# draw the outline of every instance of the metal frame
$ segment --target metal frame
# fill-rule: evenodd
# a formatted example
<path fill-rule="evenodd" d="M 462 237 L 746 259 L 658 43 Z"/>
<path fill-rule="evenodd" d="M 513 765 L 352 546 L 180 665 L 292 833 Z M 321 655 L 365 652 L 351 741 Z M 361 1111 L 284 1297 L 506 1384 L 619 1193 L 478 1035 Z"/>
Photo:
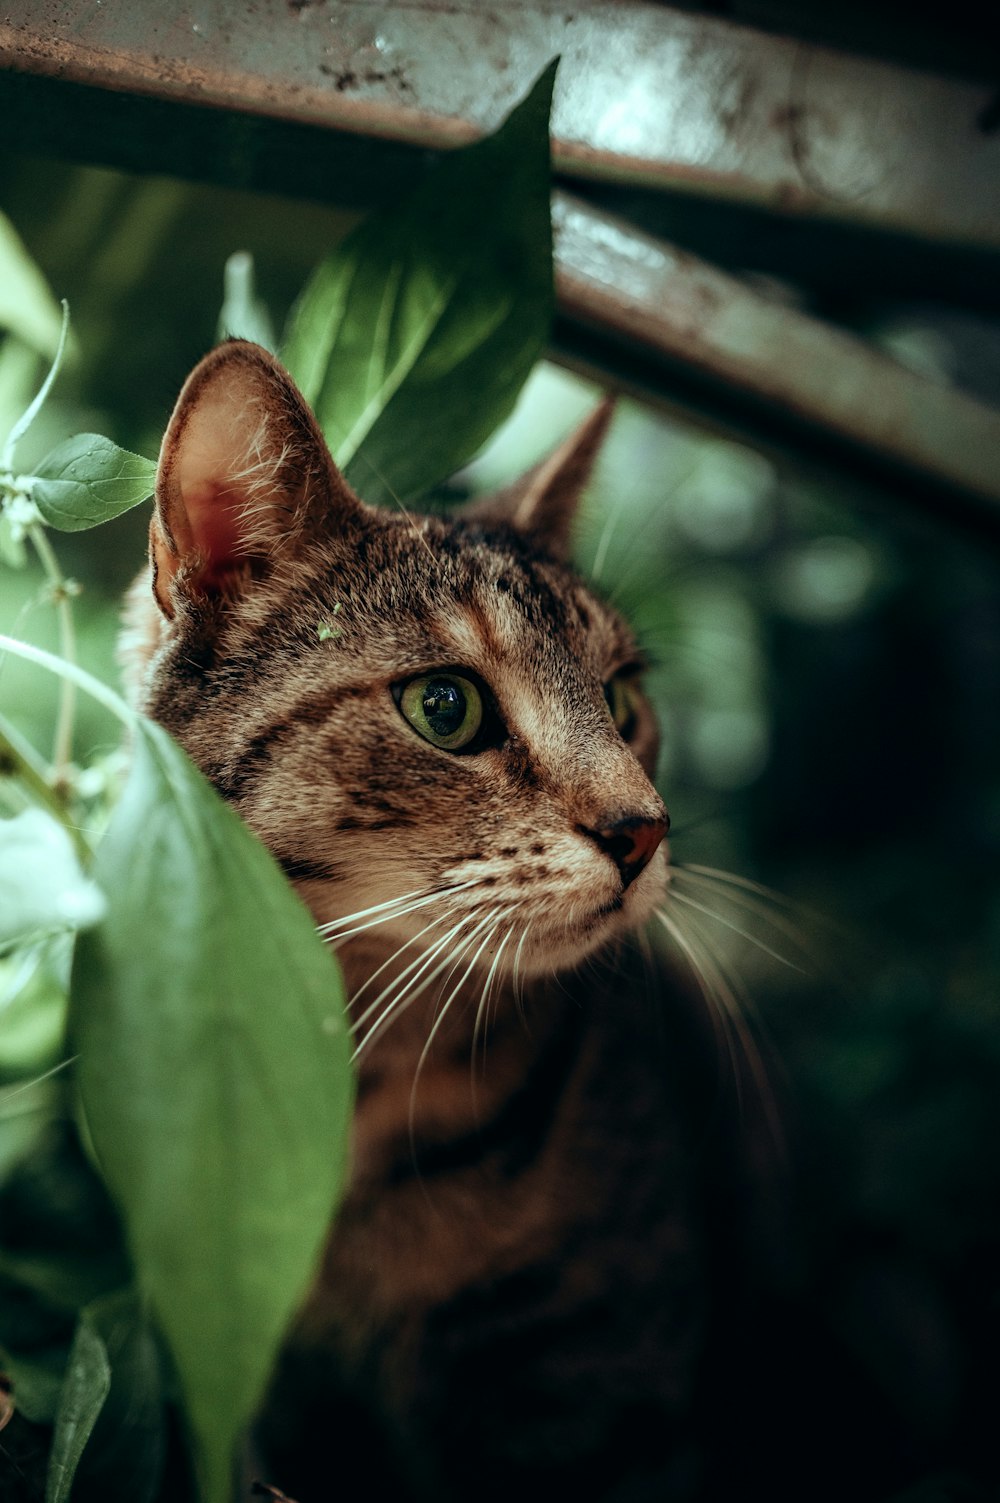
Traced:
<path fill-rule="evenodd" d="M 457 145 L 496 125 L 553 54 L 563 54 L 552 118 L 555 169 L 590 198 L 556 193 L 557 288 L 564 321 L 599 333 L 625 355 L 635 348 L 659 371 L 664 391 L 691 380 L 740 409 L 751 432 L 759 413 L 793 431 L 817 432 L 863 461 L 919 478 L 923 492 L 953 493 L 1000 521 L 1000 410 L 913 373 L 861 339 L 761 293 L 744 280 L 642 228 L 642 203 L 660 199 L 656 219 L 699 196 L 726 212 L 763 211 L 818 237 L 844 230 L 930 255 L 944 287 L 966 253 L 993 276 L 1000 267 L 1000 136 L 980 128 L 991 99 L 987 87 L 851 56 L 652 4 L 591 0 L 578 4 L 413 0 L 395 6 L 370 0 L 195 0 L 170 12 L 116 0 L 67 0 L 53 15 L 31 0 L 8 0 L 0 24 L 0 90 L 32 87 L 106 102 L 109 111 L 147 107 L 178 126 L 174 156 L 169 133 L 159 132 L 157 168 L 188 171 L 191 153 L 181 128 L 185 115 L 293 129 L 333 168 L 331 197 L 378 198 L 407 175 L 414 153 Z M 632 187 L 628 219 L 599 206 L 608 184 Z M 46 141 L 49 149 L 75 154 L 67 116 Z M 88 147 L 115 161 L 114 132 L 98 125 Z"/>

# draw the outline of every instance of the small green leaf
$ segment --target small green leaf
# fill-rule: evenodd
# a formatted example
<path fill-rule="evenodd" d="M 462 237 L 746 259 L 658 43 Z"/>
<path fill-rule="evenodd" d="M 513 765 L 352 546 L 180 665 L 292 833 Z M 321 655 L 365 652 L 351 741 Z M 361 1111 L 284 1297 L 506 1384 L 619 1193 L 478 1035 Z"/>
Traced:
<path fill-rule="evenodd" d="M 79 1460 L 111 1387 L 111 1373 L 105 1344 L 94 1324 L 85 1313 L 77 1329 L 63 1383 L 56 1420 L 46 1488 L 46 1503 L 67 1503 Z"/>
<path fill-rule="evenodd" d="M 74 846 L 63 826 L 39 808 L 27 809 L 12 819 L 0 819 L 0 946 L 47 931 L 81 928 L 98 921 L 104 910 L 104 900 L 98 887 L 82 872 Z"/>
<path fill-rule="evenodd" d="M 220 313 L 217 333 L 220 340 L 232 337 L 250 340 L 272 351 L 276 349 L 276 339 L 270 315 L 266 305 L 256 293 L 253 258 L 247 251 L 233 253 L 227 260 L 224 271 L 224 300 Z"/>
<path fill-rule="evenodd" d="M 313 407 L 336 459 L 355 488 L 372 502 L 413 496 L 453 472 L 474 453 L 508 414 L 548 335 L 552 306 L 548 117 L 555 71 L 553 62 L 495 135 L 445 157 L 408 198 L 365 221 L 316 271 L 294 310 L 283 359 Z"/>
<path fill-rule="evenodd" d="M 137 1293 L 130 1289 L 117 1292 L 90 1305 L 81 1316 L 81 1326 L 88 1325 L 102 1341 L 110 1370 L 110 1385 L 77 1468 L 77 1483 L 89 1499 L 119 1497 L 131 1503 L 151 1503 L 158 1496 L 165 1451 L 164 1385 L 158 1348 Z"/>
<path fill-rule="evenodd" d="M 156 469 L 154 462 L 120 448 L 107 438 L 91 434 L 79 434 L 60 445 L 37 466 L 31 497 L 46 523 L 62 531 L 84 530 L 108 521 L 145 500 L 153 493 Z"/>
<path fill-rule="evenodd" d="M 16 421 L 6 438 L 0 462 L 5 470 L 10 468 L 17 445 L 30 428 L 47 399 L 61 368 L 69 334 L 69 308 L 65 298 L 62 302 L 62 320 L 59 340 L 50 368 L 33 400 Z"/>
<path fill-rule="evenodd" d="M 101 1169 L 123 1215 L 138 1278 L 174 1359 L 197 1447 L 207 1503 L 228 1503 L 235 1443 L 260 1401 L 283 1333 L 313 1274 L 343 1177 L 352 1088 L 340 977 L 307 914 L 271 858 L 160 727 L 137 719 L 131 774 L 95 861 L 95 876 L 110 897 L 106 919 L 76 944 L 69 1028 L 85 1116 Z"/>
<path fill-rule="evenodd" d="M 52 359 L 59 345 L 62 322 L 61 310 L 39 269 L 31 258 L 7 217 L 0 213 L 0 327 L 11 332 L 36 352 Z"/>
<path fill-rule="evenodd" d="M 0 1365 L 13 1375 L 19 1408 L 37 1422 L 52 1422 L 79 1310 L 130 1281 L 131 1273 L 115 1214 L 102 1183 L 84 1156 L 72 1127 L 63 1120 L 51 1122 L 38 1136 L 32 1149 L 6 1170 L 0 1182 Z"/>

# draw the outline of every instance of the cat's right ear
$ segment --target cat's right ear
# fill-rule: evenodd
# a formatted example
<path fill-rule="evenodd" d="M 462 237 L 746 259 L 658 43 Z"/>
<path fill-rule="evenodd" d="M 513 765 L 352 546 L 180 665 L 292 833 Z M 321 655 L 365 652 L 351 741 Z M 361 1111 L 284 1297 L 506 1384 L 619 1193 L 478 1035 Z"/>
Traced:
<path fill-rule="evenodd" d="M 175 616 L 178 592 L 221 595 L 237 593 L 279 554 L 294 549 L 309 531 L 360 517 L 363 508 L 337 471 L 318 425 L 288 374 L 266 350 L 247 341 L 231 340 L 213 349 L 195 368 L 182 389 L 162 443 L 156 482 L 156 503 L 149 533 L 155 598 L 165 617 Z"/>
<path fill-rule="evenodd" d="M 571 528 L 615 411 L 615 398 L 605 397 L 551 453 L 512 485 L 493 495 L 475 500 L 464 507 L 460 515 L 473 520 L 505 523 L 528 535 L 532 540 L 558 558 L 565 559 L 569 556 Z"/>

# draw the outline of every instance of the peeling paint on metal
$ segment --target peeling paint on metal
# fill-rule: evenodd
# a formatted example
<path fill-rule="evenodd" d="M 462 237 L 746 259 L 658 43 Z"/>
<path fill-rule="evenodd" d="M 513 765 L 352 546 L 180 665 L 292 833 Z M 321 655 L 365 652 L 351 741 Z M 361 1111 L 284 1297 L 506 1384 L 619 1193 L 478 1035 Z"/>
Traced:
<path fill-rule="evenodd" d="M 564 174 L 694 191 L 803 214 L 870 224 L 968 245 L 1000 246 L 1000 134 L 981 127 L 995 103 L 987 87 L 859 58 L 638 0 L 596 0 L 574 11 L 551 0 L 508 0 L 503 6 L 411 0 L 389 5 L 383 0 L 193 0 L 156 14 L 148 6 L 95 5 L 89 0 L 6 0 L 0 23 L 0 66 L 116 89 L 202 103 L 435 147 L 459 144 L 495 127 L 553 55 L 562 54 L 553 118 L 555 164 Z"/>

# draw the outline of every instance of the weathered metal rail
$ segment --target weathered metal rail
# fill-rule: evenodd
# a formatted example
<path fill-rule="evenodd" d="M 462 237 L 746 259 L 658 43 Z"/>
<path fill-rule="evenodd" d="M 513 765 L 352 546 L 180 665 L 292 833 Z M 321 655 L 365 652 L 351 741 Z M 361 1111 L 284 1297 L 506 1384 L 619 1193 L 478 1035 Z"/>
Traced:
<path fill-rule="evenodd" d="M 327 153 L 330 198 L 379 196 L 379 169 L 397 183 L 415 153 L 457 145 L 496 125 L 552 55 L 562 54 L 553 115 L 553 155 L 562 179 L 636 186 L 658 196 L 677 194 L 780 215 L 783 223 L 849 226 L 857 233 L 901 237 L 1000 262 L 1000 134 L 980 129 L 991 95 L 983 85 L 921 73 L 633 0 L 586 0 L 581 4 L 415 0 L 391 5 L 374 0 L 192 0 L 164 10 L 112 0 L 5 0 L 0 16 L 0 66 L 9 81 L 123 102 L 146 100 L 160 121 L 196 117 L 193 133 L 172 159 L 169 133 L 158 128 L 157 169 L 192 170 L 192 143 L 208 114 L 235 122 L 271 119 L 296 132 L 297 147 Z M 743 280 L 585 201 L 556 194 L 557 287 L 563 318 L 641 355 L 666 389 L 685 377 L 744 409 L 750 432 L 757 418 L 826 437 L 828 443 L 969 499 L 1000 527 L 1000 410 L 913 373 L 861 339 L 759 293 Z M 70 111 L 47 137 L 48 148 L 74 154 Z"/>
<path fill-rule="evenodd" d="M 989 503 L 1000 503 L 1000 410 L 907 368 L 868 342 L 768 297 L 694 255 L 656 239 L 563 193 L 556 193 L 553 207 L 559 306 L 584 325 L 611 330 L 678 370 L 686 369 L 713 387 L 744 393 L 762 410 L 771 409 L 860 451 Z"/>
<path fill-rule="evenodd" d="M 0 15 L 0 66 L 112 89 L 265 114 L 331 129 L 439 148 L 462 143 L 495 126 L 553 55 L 563 59 L 553 110 L 553 161 L 563 174 L 693 191 L 795 213 L 856 221 L 966 244 L 1000 247 L 1000 137 L 979 127 L 992 98 L 986 86 L 905 69 L 635 0 L 450 0 L 415 0 L 389 5 L 380 0 L 192 0 L 170 7 L 87 0 L 7 0 Z"/>

